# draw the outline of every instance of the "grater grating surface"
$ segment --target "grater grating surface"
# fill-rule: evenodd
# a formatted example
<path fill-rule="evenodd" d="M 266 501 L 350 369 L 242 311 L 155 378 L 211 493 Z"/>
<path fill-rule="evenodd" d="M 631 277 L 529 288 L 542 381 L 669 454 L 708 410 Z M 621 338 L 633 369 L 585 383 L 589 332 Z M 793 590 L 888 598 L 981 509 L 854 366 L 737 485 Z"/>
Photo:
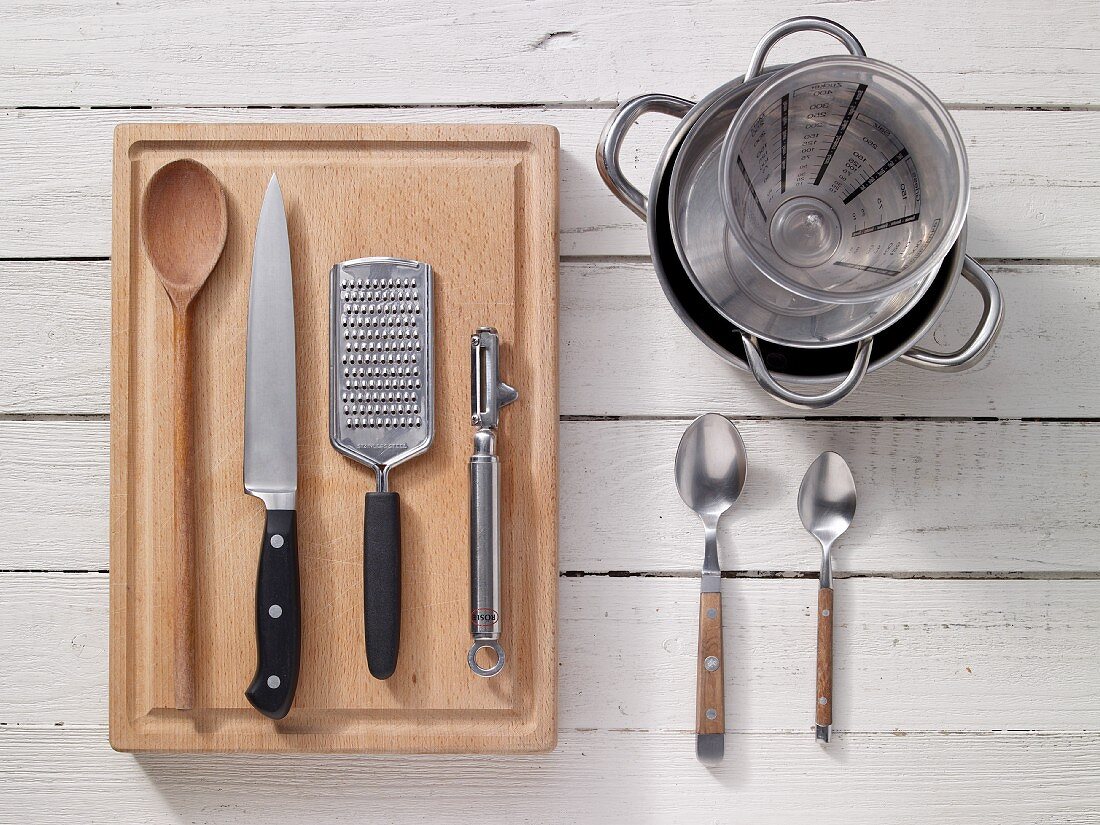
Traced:
<path fill-rule="evenodd" d="M 425 263 L 391 258 L 365 258 L 336 264 L 331 271 L 330 394 L 330 436 L 333 446 L 343 454 L 375 468 L 378 474 L 378 491 L 386 491 L 388 469 L 428 449 L 434 433 L 431 303 L 431 266 Z"/>

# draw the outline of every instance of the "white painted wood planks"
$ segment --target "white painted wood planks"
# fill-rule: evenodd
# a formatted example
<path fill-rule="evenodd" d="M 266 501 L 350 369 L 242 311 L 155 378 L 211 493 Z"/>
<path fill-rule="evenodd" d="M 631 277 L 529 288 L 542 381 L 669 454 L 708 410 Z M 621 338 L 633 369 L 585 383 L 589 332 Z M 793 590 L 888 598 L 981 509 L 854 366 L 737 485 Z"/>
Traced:
<path fill-rule="evenodd" d="M 820 13 L 852 28 L 870 55 L 895 63 L 923 80 L 946 102 L 1014 104 L 1078 104 L 1096 101 L 1095 6 L 1088 0 L 1066 0 L 1041 8 L 1026 0 L 961 4 L 950 0 L 862 2 L 838 0 L 817 8 L 792 0 L 734 4 L 696 0 L 655 7 L 643 0 L 608 5 L 569 0 L 550 4 L 443 0 L 421 8 L 418 4 L 327 0 L 305 4 L 257 4 L 242 0 L 177 3 L 153 0 L 136 7 L 83 0 L 57 5 L 35 0 L 8 0 L 2 21 L 6 44 L 0 59 L 0 105 L 126 105 L 539 103 L 613 101 L 651 90 L 696 97 L 744 71 L 753 48 L 771 26 L 794 15 Z M 837 51 L 836 44 L 818 35 L 799 37 L 775 50 L 777 63 Z"/>
<path fill-rule="evenodd" d="M 893 580 L 860 578 L 836 580 L 834 723 L 837 732 L 892 733 L 1100 730 L 1100 671 L 1094 665 L 1100 655 L 1100 581 Z M 698 577 L 665 578 L 586 576 L 560 579 L 560 729 L 677 731 L 685 735 L 679 746 L 690 752 L 694 715 Z M 107 578 L 104 574 L 14 573 L 0 577 L 0 623 L 12 631 L 4 647 L 9 674 L 0 687 L 0 719 L 10 725 L 103 725 L 106 721 L 106 662 Z M 728 579 L 723 582 L 724 631 L 728 732 L 803 732 L 811 750 L 817 582 L 809 579 Z M 1100 750 L 1089 763 L 1100 771 Z"/>
<path fill-rule="evenodd" d="M 109 256 L 110 166 L 103 160 L 110 157 L 113 128 L 120 123 L 192 121 L 196 122 L 363 123 L 414 122 L 553 123 L 561 132 L 561 251 L 563 255 L 648 255 L 644 225 L 611 194 L 599 177 L 594 162 L 595 147 L 611 109 L 476 108 L 322 109 L 201 109 L 157 108 L 150 110 L 0 110 L 0 150 L 5 160 L 5 197 L 0 200 L 0 257 Z M 990 111 L 965 109 L 953 112 L 966 143 L 971 169 L 972 189 L 968 249 L 975 256 L 1001 258 L 1078 258 L 1100 256 L 1100 236 L 1092 219 L 1100 185 L 1100 157 L 1090 141 L 1100 128 L 1100 111 Z M 659 154 L 675 123 L 667 117 L 644 118 L 628 137 L 621 159 L 630 179 L 646 189 Z M 625 92 L 623 98 L 651 90 L 640 86 Z"/>

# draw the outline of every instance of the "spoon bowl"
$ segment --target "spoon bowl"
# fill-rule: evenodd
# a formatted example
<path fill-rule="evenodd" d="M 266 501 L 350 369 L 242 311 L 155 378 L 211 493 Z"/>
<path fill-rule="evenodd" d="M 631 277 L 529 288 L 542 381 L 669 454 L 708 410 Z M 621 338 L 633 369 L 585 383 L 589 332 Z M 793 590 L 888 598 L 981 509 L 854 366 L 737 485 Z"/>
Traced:
<path fill-rule="evenodd" d="M 220 183 L 208 167 L 192 159 L 181 159 L 169 163 L 157 170 L 150 179 L 143 193 L 140 216 L 141 237 L 147 256 L 174 305 L 186 304 L 201 289 L 221 255 L 227 235 L 227 205 L 225 193 Z"/>
<path fill-rule="evenodd" d="M 725 416 L 709 413 L 696 418 L 682 436 L 677 452 L 675 466 L 677 488 L 684 503 L 704 519 L 710 518 L 717 519 L 736 502 L 745 484 L 747 468 L 745 445 L 737 429 Z"/>
<path fill-rule="evenodd" d="M 824 545 L 832 545 L 838 537 L 846 531 L 853 520 L 856 508 L 856 485 L 849 466 L 841 456 L 833 452 L 824 452 L 818 457 L 807 471 L 799 490 L 798 499 L 798 511 L 805 529 Z"/>

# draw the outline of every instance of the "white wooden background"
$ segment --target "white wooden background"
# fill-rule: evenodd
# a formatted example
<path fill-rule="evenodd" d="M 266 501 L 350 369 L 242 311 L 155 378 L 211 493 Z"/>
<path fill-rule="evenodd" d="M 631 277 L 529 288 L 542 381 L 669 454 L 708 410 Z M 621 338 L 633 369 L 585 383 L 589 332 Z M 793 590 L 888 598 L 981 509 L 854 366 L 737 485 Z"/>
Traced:
<path fill-rule="evenodd" d="M 6 0 L 0 7 L 0 663 L 0 823 L 456 822 L 1071 823 L 1100 822 L 1100 333 L 1099 150 L 1100 8 L 1094 0 L 877 0 L 616 1 L 334 0 Z M 153 121 L 546 121 L 562 131 L 560 737 L 557 752 L 536 757 L 204 757 L 114 754 L 107 745 L 107 529 L 110 144 L 115 123 Z M 944 377 L 893 364 L 840 406 L 810 418 L 779 406 L 695 341 L 665 304 L 648 261 L 643 228 L 601 185 L 592 160 L 597 135 L 615 102 L 648 90 L 697 97 L 742 71 L 755 41 L 772 23 L 802 12 L 828 15 L 853 28 L 870 52 L 921 76 L 951 107 L 965 136 L 974 178 L 969 244 L 1003 286 L 1009 315 L 991 359 L 969 373 Z M 672 487 L 672 454 L 686 421 L 710 409 L 738 419 L 752 460 L 746 496 L 723 525 L 729 733 L 725 763 L 713 772 L 696 763 L 692 736 L 699 530 Z M 832 448 L 850 458 L 861 492 L 858 520 L 838 553 L 836 742 L 824 751 L 810 732 L 817 550 L 799 526 L 793 500 L 802 471 L 819 451 Z M 637 180 L 646 180 L 671 122 L 642 123 L 625 157 Z M 977 308 L 962 290 L 935 340 L 957 343 Z M 827 51 L 826 42 L 803 35 L 779 59 Z"/>

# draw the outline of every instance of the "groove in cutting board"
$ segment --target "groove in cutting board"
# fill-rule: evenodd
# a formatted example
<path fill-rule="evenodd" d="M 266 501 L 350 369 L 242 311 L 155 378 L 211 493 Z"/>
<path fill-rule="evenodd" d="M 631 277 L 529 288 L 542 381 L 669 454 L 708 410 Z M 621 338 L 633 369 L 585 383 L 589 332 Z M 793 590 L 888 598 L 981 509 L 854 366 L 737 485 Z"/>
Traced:
<path fill-rule="evenodd" d="M 556 703 L 557 464 L 557 131 L 545 126 L 218 125 L 123 125 L 116 133 L 112 319 L 111 638 L 111 742 L 122 750 L 496 752 L 546 750 L 554 744 Z M 363 652 L 361 555 L 363 495 L 375 485 L 373 472 L 337 454 L 328 441 L 328 276 L 333 262 L 374 254 L 431 262 L 435 273 L 436 436 L 428 453 L 395 470 L 390 483 L 403 496 L 403 603 L 401 656 L 396 674 L 383 683 L 369 677 Z M 251 710 L 242 694 L 255 665 L 253 595 L 264 508 L 242 489 L 244 347 L 253 237 L 264 185 L 277 172 L 286 200 L 294 277 L 298 371 L 299 529 L 303 632 L 302 669 L 294 706 L 288 718 L 274 723 Z M 194 445 L 197 579 L 196 708 L 188 713 L 172 708 L 170 647 L 176 575 L 171 542 L 170 310 L 136 238 L 137 203 L 143 185 L 157 168 L 177 157 L 194 157 L 214 170 L 229 199 L 229 235 L 221 261 L 194 306 Z M 494 679 L 479 679 L 468 670 L 468 464 L 473 430 L 469 422 L 469 335 L 485 323 L 501 330 L 504 375 L 521 393 L 502 429 L 505 638 L 509 666 Z"/>

